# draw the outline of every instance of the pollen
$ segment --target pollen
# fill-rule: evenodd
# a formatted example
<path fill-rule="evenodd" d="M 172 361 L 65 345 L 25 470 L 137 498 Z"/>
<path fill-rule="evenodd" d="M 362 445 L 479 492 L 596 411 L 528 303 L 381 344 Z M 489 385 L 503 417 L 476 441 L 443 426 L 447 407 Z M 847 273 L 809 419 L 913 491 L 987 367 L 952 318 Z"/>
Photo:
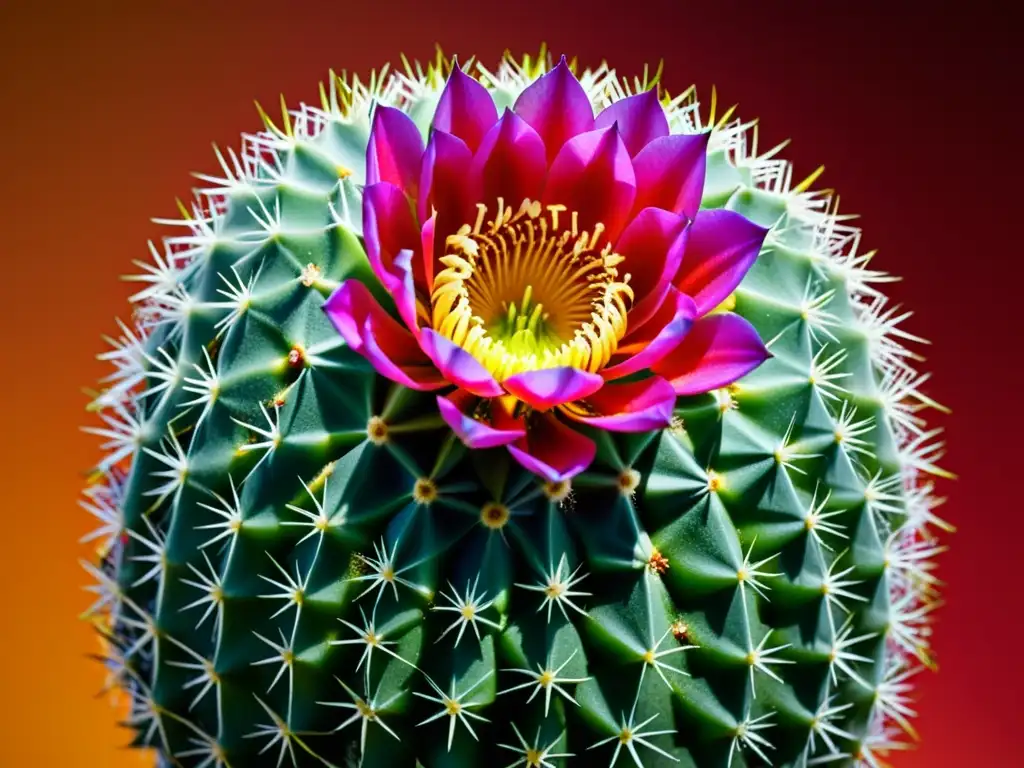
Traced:
<path fill-rule="evenodd" d="M 549 481 L 544 484 L 543 489 L 544 493 L 551 501 L 560 502 L 567 498 L 571 491 L 571 483 L 565 480 L 561 480 L 556 482 Z"/>
<path fill-rule="evenodd" d="M 716 493 L 723 489 L 725 485 L 725 479 L 723 475 L 710 469 L 707 474 L 708 480 L 707 489 L 708 487 L 709 492 Z"/>
<path fill-rule="evenodd" d="M 653 548 L 647 563 L 648 568 L 653 572 L 659 574 L 663 574 L 669 567 L 669 561 L 657 548 Z"/>
<path fill-rule="evenodd" d="M 388 439 L 388 425 L 378 416 L 373 416 L 369 421 L 367 427 L 367 436 L 371 443 L 378 446 L 385 444 Z"/>
<path fill-rule="evenodd" d="M 524 200 L 516 212 L 499 197 L 496 211 L 488 221 L 488 208 L 480 203 L 474 225 L 466 224 L 446 239 L 446 254 L 440 259 L 445 268 L 435 277 L 429 319 L 433 329 L 470 353 L 499 381 L 525 371 L 567 366 L 595 373 L 609 363 L 626 331 L 626 314 L 634 298 L 628 274 L 620 276 L 618 267 L 624 258 L 613 252 L 600 222 L 589 231 L 579 229 L 578 216 L 561 205 L 541 206 L 540 202 Z"/>
<path fill-rule="evenodd" d="M 503 528 L 510 516 L 508 508 L 499 503 L 493 502 L 489 502 L 482 507 L 480 515 L 481 522 L 487 527 L 496 530 Z"/>
<path fill-rule="evenodd" d="M 295 344 L 290 350 L 287 357 L 288 365 L 293 368 L 298 368 L 303 367 L 306 363 L 305 351 L 301 345 Z"/>
<path fill-rule="evenodd" d="M 623 495 L 630 495 L 636 490 L 640 483 L 641 479 L 641 474 L 633 468 L 627 468 L 621 472 L 617 480 L 619 488 Z"/>
<path fill-rule="evenodd" d="M 688 627 L 681 619 L 677 619 L 670 627 L 673 636 L 677 641 L 681 642 L 686 639 L 688 631 Z"/>
<path fill-rule="evenodd" d="M 322 275 L 322 271 L 315 263 L 308 263 L 303 269 L 300 276 L 301 284 L 306 287 L 311 287 L 319 280 Z"/>
<path fill-rule="evenodd" d="M 419 505 L 428 505 L 437 499 L 438 491 L 437 487 L 433 480 L 426 478 L 421 478 L 416 481 L 413 491 L 413 498 Z"/>
<path fill-rule="evenodd" d="M 717 403 L 717 407 L 720 414 L 724 414 L 731 410 L 735 409 L 737 404 L 728 391 L 723 389 L 714 391 L 713 395 Z"/>

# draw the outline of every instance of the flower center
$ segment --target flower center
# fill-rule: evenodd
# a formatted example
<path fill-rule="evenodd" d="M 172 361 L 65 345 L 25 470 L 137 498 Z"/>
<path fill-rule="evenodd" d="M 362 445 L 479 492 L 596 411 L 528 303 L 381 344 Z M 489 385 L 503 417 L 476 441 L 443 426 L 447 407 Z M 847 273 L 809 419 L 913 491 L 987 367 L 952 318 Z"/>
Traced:
<path fill-rule="evenodd" d="M 602 237 L 604 225 L 596 224 L 592 233 L 578 229 L 577 215 L 558 205 L 541 206 L 540 202 L 525 200 L 516 212 L 499 199 L 496 216 L 485 222 L 488 207 L 479 203 L 475 225 L 464 225 L 446 240 L 445 268 L 435 278 L 430 319 L 433 328 L 472 354 L 499 381 L 524 371 L 565 366 L 596 372 L 609 362 L 626 330 L 626 314 L 633 297 L 628 274 L 620 279 L 616 268 L 623 260 Z"/>

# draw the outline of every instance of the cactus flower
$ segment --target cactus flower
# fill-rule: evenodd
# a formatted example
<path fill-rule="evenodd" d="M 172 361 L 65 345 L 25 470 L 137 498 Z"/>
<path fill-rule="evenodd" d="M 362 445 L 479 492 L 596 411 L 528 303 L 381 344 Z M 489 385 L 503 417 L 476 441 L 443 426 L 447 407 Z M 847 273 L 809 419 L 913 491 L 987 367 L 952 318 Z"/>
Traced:
<path fill-rule="evenodd" d="M 563 60 L 526 88 L 501 116 L 488 89 L 455 66 L 441 95 L 426 145 L 412 119 L 395 107 L 377 106 L 369 139 L 363 216 L 367 253 L 377 277 L 393 298 L 402 323 L 395 322 L 358 280 L 345 281 L 324 307 L 349 346 L 367 358 L 381 375 L 414 390 L 436 391 L 440 415 L 469 448 L 505 447 L 524 467 L 556 483 L 587 469 L 596 454 L 594 442 L 573 429 L 574 423 L 620 432 L 652 431 L 670 425 L 676 397 L 724 387 L 751 371 L 769 356 L 759 335 L 747 320 L 730 312 L 713 312 L 742 280 L 759 253 L 767 230 L 733 211 L 700 212 L 708 134 L 672 135 L 656 91 L 650 90 L 617 101 L 595 115 L 588 95 Z"/>

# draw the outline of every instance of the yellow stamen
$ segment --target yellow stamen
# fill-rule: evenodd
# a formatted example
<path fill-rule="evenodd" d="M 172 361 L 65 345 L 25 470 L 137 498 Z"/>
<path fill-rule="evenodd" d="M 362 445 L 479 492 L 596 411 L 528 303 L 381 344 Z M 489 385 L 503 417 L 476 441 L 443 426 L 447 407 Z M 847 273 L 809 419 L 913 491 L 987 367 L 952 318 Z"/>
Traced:
<path fill-rule="evenodd" d="M 626 314 L 633 300 L 628 274 L 620 278 L 617 267 L 624 260 L 604 238 L 604 225 L 596 224 L 591 231 L 580 230 L 577 213 L 557 204 L 543 208 L 538 201 L 524 200 L 515 212 L 499 197 L 493 218 L 487 220 L 487 208 L 480 203 L 474 225 L 466 224 L 446 239 L 446 253 L 440 260 L 445 267 L 434 279 L 429 322 L 436 331 L 471 353 L 499 381 L 524 371 L 566 366 L 596 372 L 609 363 L 626 331 Z"/>

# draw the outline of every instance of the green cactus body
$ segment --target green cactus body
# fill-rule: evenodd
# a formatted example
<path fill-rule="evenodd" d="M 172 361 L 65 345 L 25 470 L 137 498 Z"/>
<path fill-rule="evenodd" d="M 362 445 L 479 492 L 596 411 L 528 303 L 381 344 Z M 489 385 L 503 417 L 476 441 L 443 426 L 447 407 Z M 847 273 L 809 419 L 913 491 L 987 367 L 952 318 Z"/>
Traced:
<path fill-rule="evenodd" d="M 103 521 L 91 616 L 103 635 L 111 676 L 130 693 L 135 745 L 155 747 L 161 764 L 185 767 L 575 765 L 786 766 L 879 765 L 879 755 L 899 745 L 893 729 L 910 729 L 906 678 L 929 661 L 927 616 L 934 603 L 935 503 L 930 482 L 938 447 L 916 413 L 927 405 L 892 310 L 875 286 L 885 280 L 858 250 L 859 231 L 843 223 L 829 195 L 791 185 L 789 164 L 757 151 L 753 126 L 728 116 L 703 121 L 693 94 L 663 100 L 674 134 L 713 129 L 702 207 L 734 209 L 771 230 L 761 255 L 730 301 L 766 340 L 773 357 L 733 386 L 679 400 L 673 428 L 634 436 L 588 431 L 599 447 L 596 462 L 568 486 L 541 482 L 495 451 L 467 451 L 436 415 L 432 396 L 390 384 L 344 344 L 321 310 L 325 299 L 345 278 L 359 277 L 385 302 L 363 250 L 360 206 L 371 102 L 398 104 L 427 132 L 448 64 L 358 83 L 332 78 L 320 108 L 303 107 L 246 139 L 241 155 L 220 155 L 224 176 L 212 180 L 142 274 L 133 322 L 105 355 L 116 369 L 94 402 L 106 443 L 85 503 Z M 479 74 L 501 109 L 547 66 L 543 57 Z M 624 85 L 605 67 L 579 76 L 598 108 L 654 81 Z"/>

